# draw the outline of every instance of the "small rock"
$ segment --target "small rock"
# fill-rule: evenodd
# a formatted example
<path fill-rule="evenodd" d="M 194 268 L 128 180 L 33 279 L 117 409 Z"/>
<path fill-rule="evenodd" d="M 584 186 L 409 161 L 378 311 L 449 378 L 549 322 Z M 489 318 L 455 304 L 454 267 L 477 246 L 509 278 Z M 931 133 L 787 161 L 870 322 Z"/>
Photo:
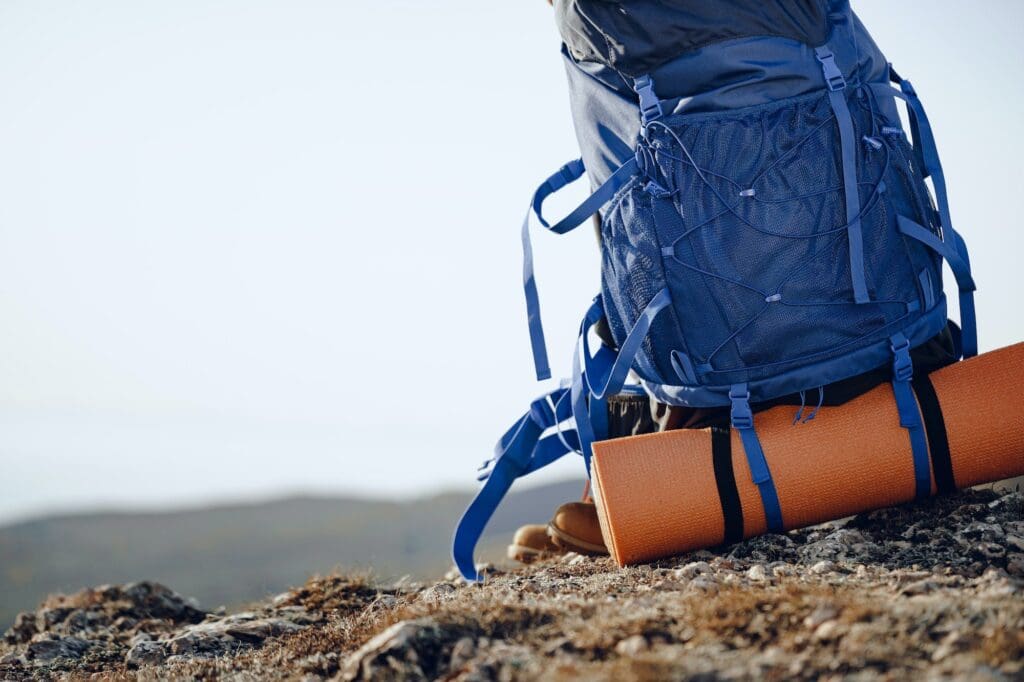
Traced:
<path fill-rule="evenodd" d="M 125 663 L 130 667 L 138 667 L 148 664 L 156 664 L 162 661 L 167 657 L 167 653 L 162 643 L 145 640 L 140 640 L 134 644 L 128 652 L 125 658 Z"/>
<path fill-rule="evenodd" d="M 16 617 L 13 625 L 4 633 L 4 640 L 10 644 L 19 644 L 27 642 L 38 632 L 37 627 L 35 614 L 30 612 L 21 612 Z"/>
<path fill-rule="evenodd" d="M 456 592 L 456 588 L 451 583 L 439 583 L 424 590 L 420 593 L 420 598 L 427 601 L 441 601 L 450 597 Z"/>
<path fill-rule="evenodd" d="M 129 644 L 133 646 L 141 642 L 148 642 L 153 640 L 153 637 L 150 633 L 142 631 L 137 633 L 129 640 Z"/>
<path fill-rule="evenodd" d="M 1008 558 L 1006 570 L 1009 575 L 1019 578 L 1024 578 L 1024 554 L 1011 554 Z"/>
<path fill-rule="evenodd" d="M 814 564 L 809 568 L 809 572 L 816 575 L 820 575 L 837 571 L 837 566 L 833 561 L 823 560 Z"/>
<path fill-rule="evenodd" d="M 652 585 L 655 590 L 666 591 L 679 591 L 685 589 L 686 584 L 673 579 L 665 579 L 663 580 L 659 580 Z"/>
<path fill-rule="evenodd" d="M 236 639 L 253 644 L 257 644 L 270 637 L 275 637 L 284 634 L 301 630 L 303 627 L 289 620 L 273 618 L 264 618 L 245 621 L 238 623 L 232 623 L 229 618 L 225 622 L 224 633 Z"/>
<path fill-rule="evenodd" d="M 813 635 L 813 639 L 820 641 L 830 641 L 836 639 L 843 634 L 843 628 L 839 622 L 835 620 L 828 620 L 817 626 Z"/>
<path fill-rule="evenodd" d="M 78 659 L 92 647 L 93 643 L 82 638 L 70 637 L 54 637 L 32 641 L 28 646 L 25 653 L 27 659 L 38 665 L 52 662 L 59 659 Z"/>
<path fill-rule="evenodd" d="M 996 559 L 1001 558 L 1006 555 L 1006 548 L 999 544 L 994 542 L 979 542 L 973 548 L 974 552 L 988 559 Z"/>
<path fill-rule="evenodd" d="M 244 612 L 219 620 L 211 621 L 185 627 L 174 637 L 166 642 L 166 650 L 173 655 L 186 655 L 203 658 L 214 657 L 235 651 L 246 646 L 261 645 L 266 638 L 274 637 L 300 630 L 304 627 L 288 620 L 277 618 L 257 618 L 252 612 Z"/>
<path fill-rule="evenodd" d="M 746 574 L 750 580 L 759 582 L 764 581 L 768 578 L 765 567 L 761 564 L 755 564 L 749 568 Z"/>
<path fill-rule="evenodd" d="M 319 652 L 298 660 L 296 664 L 299 669 L 305 672 L 311 672 L 327 674 L 332 663 L 324 653 Z"/>
<path fill-rule="evenodd" d="M 580 563 L 581 555 L 577 553 L 573 552 L 567 552 L 561 557 L 560 562 L 564 564 L 573 565 Z"/>
<path fill-rule="evenodd" d="M 1018 552 L 1024 552 L 1024 538 L 1016 535 L 1008 535 L 1005 540 L 1007 546 Z"/>
<path fill-rule="evenodd" d="M 342 668 L 341 679 L 350 682 L 354 680 L 369 680 L 382 678 L 395 679 L 430 679 L 432 671 L 424 670 L 423 663 L 436 658 L 436 653 L 440 649 L 441 627 L 430 617 L 415 620 L 400 621 L 372 638 L 349 657 Z"/>
<path fill-rule="evenodd" d="M 712 578 L 708 576 L 700 576 L 688 582 L 687 591 L 698 591 L 713 594 L 717 593 L 719 591 L 719 587 L 716 581 Z"/>
<path fill-rule="evenodd" d="M 938 662 L 947 658 L 961 648 L 963 640 L 961 633 L 957 631 L 953 631 L 946 636 L 932 654 L 931 659 L 934 662 Z"/>
<path fill-rule="evenodd" d="M 707 573 L 711 571 L 711 566 L 705 561 L 697 561 L 695 562 L 691 562 L 676 570 L 676 578 L 691 579 L 699 575 Z"/>
<path fill-rule="evenodd" d="M 476 652 L 476 644 L 472 637 L 463 637 L 456 642 L 452 649 L 450 667 L 453 671 L 461 668 L 472 659 Z"/>
<path fill-rule="evenodd" d="M 908 596 L 913 596 L 931 593 L 939 588 L 939 584 L 935 581 L 926 579 L 912 583 L 903 588 L 901 594 Z"/>
<path fill-rule="evenodd" d="M 634 657 L 647 650 L 649 647 L 647 640 L 641 635 L 634 635 L 618 642 L 615 647 L 615 651 L 618 655 L 628 657 Z"/>
<path fill-rule="evenodd" d="M 24 663 L 24 660 L 20 654 L 16 651 L 12 651 L 0 656 L 0 665 L 12 665 Z"/>
<path fill-rule="evenodd" d="M 810 614 L 804 619 L 803 623 L 806 628 L 814 630 L 824 623 L 835 619 L 840 614 L 840 609 L 834 604 L 829 603 L 820 605 Z"/>

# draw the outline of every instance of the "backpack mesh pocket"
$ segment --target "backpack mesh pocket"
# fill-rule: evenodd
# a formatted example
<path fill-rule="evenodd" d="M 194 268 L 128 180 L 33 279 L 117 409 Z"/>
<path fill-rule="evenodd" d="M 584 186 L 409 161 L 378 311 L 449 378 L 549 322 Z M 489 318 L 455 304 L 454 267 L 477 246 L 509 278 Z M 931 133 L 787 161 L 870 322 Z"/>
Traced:
<path fill-rule="evenodd" d="M 698 368 L 700 384 L 719 385 L 756 380 L 853 351 L 889 335 L 915 315 L 920 297 L 918 272 L 922 268 L 895 227 L 895 214 L 920 205 L 919 190 L 897 173 L 908 173 L 905 155 L 895 139 L 879 134 L 883 122 L 866 95 L 849 99 L 857 140 L 858 201 L 870 302 L 857 304 L 853 296 L 839 132 L 826 94 L 816 94 L 728 112 L 668 117 L 649 125 L 645 149 L 654 162 L 607 215 L 605 229 L 605 288 L 618 316 L 617 340 L 660 285 L 670 287 L 673 310 L 649 336 L 648 353 L 657 368 L 678 383 L 668 356 L 674 350 L 686 352 Z M 652 194 L 641 189 L 648 180 L 663 191 Z M 652 257 L 657 263 L 641 275 Z"/>

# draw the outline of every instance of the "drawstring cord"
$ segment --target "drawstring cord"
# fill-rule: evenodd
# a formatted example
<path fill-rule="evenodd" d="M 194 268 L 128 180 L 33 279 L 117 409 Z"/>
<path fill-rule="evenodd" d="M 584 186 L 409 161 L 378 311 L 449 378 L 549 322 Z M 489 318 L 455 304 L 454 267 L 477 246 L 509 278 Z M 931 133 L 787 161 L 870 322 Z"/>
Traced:
<path fill-rule="evenodd" d="M 806 400 L 805 391 L 799 391 L 801 403 L 799 408 L 796 413 L 792 422 L 792 426 L 801 423 L 807 423 L 815 418 L 823 404 L 824 398 L 824 390 L 823 386 L 818 386 L 818 402 L 812 411 L 805 417 L 802 416 L 806 406 Z"/>
<path fill-rule="evenodd" d="M 804 409 L 806 405 L 805 391 L 801 390 L 799 393 L 801 401 L 800 406 L 796 413 L 792 422 L 792 425 L 796 425 L 801 420 Z"/>
<path fill-rule="evenodd" d="M 819 411 L 823 404 L 824 398 L 824 391 L 823 386 L 819 386 L 818 389 L 819 395 L 818 402 L 816 406 L 812 412 L 804 419 L 802 423 L 806 423 L 814 419 L 817 415 Z"/>

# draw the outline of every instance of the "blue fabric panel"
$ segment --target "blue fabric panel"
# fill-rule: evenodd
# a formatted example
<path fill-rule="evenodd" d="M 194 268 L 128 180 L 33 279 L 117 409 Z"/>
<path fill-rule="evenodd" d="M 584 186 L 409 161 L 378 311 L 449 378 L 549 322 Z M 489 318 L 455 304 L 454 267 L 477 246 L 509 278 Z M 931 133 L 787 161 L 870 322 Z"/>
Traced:
<path fill-rule="evenodd" d="M 562 52 L 567 75 L 572 115 L 579 147 L 593 187 L 601 185 L 624 163 L 635 156 L 635 145 L 640 129 L 640 119 L 637 107 L 637 95 L 620 75 L 605 66 L 589 63 L 576 64 L 563 48 Z"/>

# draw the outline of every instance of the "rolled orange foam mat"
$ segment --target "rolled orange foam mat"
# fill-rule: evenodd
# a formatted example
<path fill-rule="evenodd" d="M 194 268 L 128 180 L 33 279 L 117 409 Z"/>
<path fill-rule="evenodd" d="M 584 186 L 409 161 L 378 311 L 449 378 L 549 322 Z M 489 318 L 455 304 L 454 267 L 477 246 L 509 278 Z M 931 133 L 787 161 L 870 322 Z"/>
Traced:
<path fill-rule="evenodd" d="M 595 499 L 606 544 L 618 565 L 626 565 L 720 544 L 765 533 L 767 524 L 758 488 L 754 485 L 739 434 L 729 428 L 673 431 L 603 441 L 593 444 L 592 475 Z M 793 425 L 794 407 L 780 406 L 755 414 L 755 424 L 777 490 L 786 530 L 914 500 L 915 480 L 909 432 L 901 426 L 891 383 L 885 383 L 839 407 L 822 407 L 814 421 Z M 1024 342 L 945 367 L 916 382 L 914 388 L 927 428 L 932 474 L 932 493 L 1024 475 Z"/>

